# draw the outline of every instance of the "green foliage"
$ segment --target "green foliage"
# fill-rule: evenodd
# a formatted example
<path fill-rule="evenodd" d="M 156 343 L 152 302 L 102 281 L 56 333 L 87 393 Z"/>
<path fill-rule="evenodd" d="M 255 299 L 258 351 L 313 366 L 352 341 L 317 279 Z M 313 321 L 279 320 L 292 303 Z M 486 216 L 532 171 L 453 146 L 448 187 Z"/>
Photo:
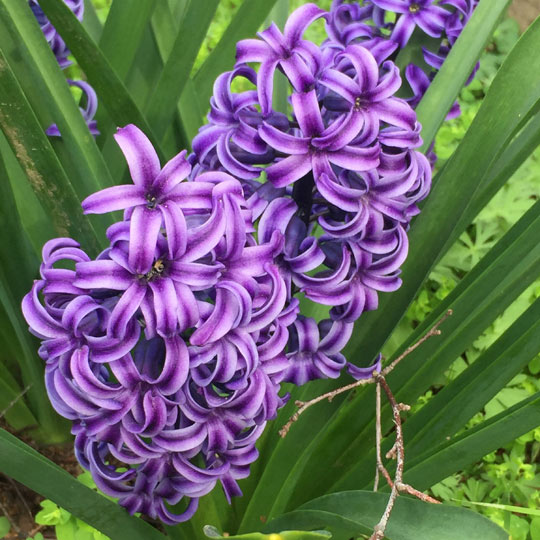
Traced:
<path fill-rule="evenodd" d="M 235 540 L 323 540 L 332 538 L 332 534 L 326 531 L 314 531 L 310 532 L 302 531 L 284 531 L 277 533 L 266 534 L 258 533 L 251 533 L 243 535 L 228 535 L 222 536 L 214 527 L 208 526 L 204 526 L 204 532 L 207 537 L 222 540 L 228 539 Z"/>
<path fill-rule="evenodd" d="M 391 351 L 401 335 L 406 335 L 430 313 L 456 286 L 460 281 L 510 228 L 540 197 L 540 147 L 526 161 L 484 208 L 432 272 L 427 282 L 409 309 L 399 329 L 398 338 L 386 345 Z M 536 475 L 535 459 L 538 454 L 538 438 L 540 434 L 538 429 L 489 455 L 476 465 L 446 479 L 432 488 L 433 495 L 447 501 L 492 501 L 530 506 L 538 505 L 538 489 L 533 487 L 539 481 L 529 478 Z M 461 117 L 443 124 L 437 136 L 435 149 L 440 158 L 438 169 L 442 167 L 460 143 L 473 120 L 499 67 L 519 36 L 517 22 L 506 18 L 497 29 L 490 44 L 481 59 L 479 72 L 471 85 L 462 90 L 460 95 Z M 522 293 L 473 343 L 452 365 L 438 381 L 436 386 L 420 398 L 413 411 L 420 410 L 441 386 L 456 378 L 500 337 L 504 332 L 540 295 L 540 281 L 537 280 Z M 470 428 L 516 404 L 540 390 L 540 384 L 536 376 L 540 371 L 540 355 L 529 362 L 527 371 L 516 376 L 466 425 Z M 533 537 L 533 528 L 538 526 L 531 517 L 514 515 L 499 508 L 477 507 L 483 513 L 505 528 L 516 539 L 526 539 L 528 533 Z"/>
<path fill-rule="evenodd" d="M 266 531 L 292 527 L 310 530 L 324 526 L 331 531 L 333 540 L 348 540 L 352 537 L 368 538 L 385 510 L 388 495 L 367 491 L 349 491 L 321 497 L 303 505 L 294 511 L 276 518 L 265 527 Z M 476 538 L 484 540 L 508 540 L 503 530 L 479 515 L 462 508 L 428 503 L 406 497 L 399 497 L 394 505 L 385 535 L 388 540 L 408 540 L 413 538 L 417 540 L 454 540 L 458 538 Z"/>
<path fill-rule="evenodd" d="M 0 471 L 20 482 L 52 501 L 46 504 L 45 511 L 39 519 L 57 519 L 63 533 L 75 535 L 76 525 L 67 512 L 71 513 L 115 540 L 133 540 L 133 538 L 143 538 L 147 540 L 162 540 L 164 536 L 144 521 L 128 515 L 122 508 L 101 494 L 95 491 L 94 486 L 89 487 L 78 481 L 61 468 L 15 437 L 4 430 L 0 428 Z M 64 510 L 55 509 L 56 504 Z"/>

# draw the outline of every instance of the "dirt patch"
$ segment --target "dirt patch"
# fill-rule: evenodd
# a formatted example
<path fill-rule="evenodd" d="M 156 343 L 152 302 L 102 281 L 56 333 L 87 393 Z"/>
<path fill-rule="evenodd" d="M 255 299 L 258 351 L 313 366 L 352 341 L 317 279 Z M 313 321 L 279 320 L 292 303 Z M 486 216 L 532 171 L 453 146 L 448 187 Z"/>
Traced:
<path fill-rule="evenodd" d="M 509 15 L 518 21 L 521 29 L 524 30 L 540 15 L 540 0 L 514 0 L 509 11 Z"/>

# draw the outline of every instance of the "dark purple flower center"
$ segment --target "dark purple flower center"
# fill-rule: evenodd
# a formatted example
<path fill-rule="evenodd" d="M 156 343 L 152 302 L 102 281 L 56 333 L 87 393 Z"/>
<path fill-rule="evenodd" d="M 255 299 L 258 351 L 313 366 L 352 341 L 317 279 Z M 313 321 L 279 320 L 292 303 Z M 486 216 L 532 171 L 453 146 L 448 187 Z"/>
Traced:
<path fill-rule="evenodd" d="M 360 110 L 365 109 L 368 104 L 368 102 L 362 98 L 360 97 L 356 97 L 355 100 L 354 107 L 353 105 L 353 110 L 357 112 L 362 111 Z"/>
<path fill-rule="evenodd" d="M 420 10 L 420 5 L 417 3 L 412 3 L 409 8 L 410 13 L 414 14 L 419 12 Z"/>
<path fill-rule="evenodd" d="M 166 270 L 166 266 L 165 262 L 161 259 L 157 259 L 152 266 L 149 272 L 148 272 L 143 276 L 146 281 L 150 281 L 158 277 L 162 277 L 165 270 Z"/>
<path fill-rule="evenodd" d="M 153 195 L 150 193 L 146 195 L 147 204 L 146 205 L 148 209 L 153 209 L 156 207 L 157 203 L 157 198 Z"/>

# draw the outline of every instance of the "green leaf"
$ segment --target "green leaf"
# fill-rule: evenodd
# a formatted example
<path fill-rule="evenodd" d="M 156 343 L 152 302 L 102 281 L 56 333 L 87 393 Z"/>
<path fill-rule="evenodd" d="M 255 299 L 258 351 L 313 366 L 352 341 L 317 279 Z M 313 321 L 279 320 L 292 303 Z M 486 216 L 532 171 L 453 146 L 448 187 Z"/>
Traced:
<path fill-rule="evenodd" d="M 453 506 L 431 504 L 407 497 L 398 497 L 392 510 L 385 535 L 388 540 L 450 540 L 463 539 L 508 540 L 508 535 L 496 525 L 483 516 L 467 510 Z M 331 531 L 336 540 L 349 538 L 356 535 L 371 534 L 375 525 L 379 522 L 387 503 L 388 494 L 363 491 L 348 491 L 325 496 L 306 503 L 299 508 L 272 521 L 265 527 L 264 531 L 272 531 L 284 528 L 302 528 L 311 529 L 325 527 Z"/>
<path fill-rule="evenodd" d="M 162 161 L 164 157 L 160 148 L 159 141 L 153 133 L 149 125 L 120 78 L 104 54 L 87 32 L 66 4 L 53 0 L 40 0 L 40 6 L 64 40 L 99 97 L 100 103 L 105 106 L 110 116 L 117 126 L 123 126 L 132 123 L 138 126 L 148 137 L 152 142 Z"/>
<path fill-rule="evenodd" d="M 250 533 L 246 534 L 230 536 L 231 535 L 222 536 L 215 527 L 209 526 L 208 525 L 204 527 L 204 532 L 207 537 L 210 538 L 222 540 L 300 540 L 323 540 L 331 538 L 332 536 L 328 531 L 315 531 L 311 532 L 301 531 L 285 531 L 275 534 Z"/>
<path fill-rule="evenodd" d="M 454 234 L 449 239 L 447 245 L 451 244 L 455 239 L 473 220 L 507 181 L 519 168 L 538 146 L 538 140 L 540 140 L 540 114 L 537 114 L 510 143 L 504 150 L 502 154 L 490 168 L 483 181 L 478 192 L 456 225 Z"/>
<path fill-rule="evenodd" d="M 80 199 L 101 188 L 113 183 L 107 167 L 83 118 L 67 84 L 64 76 L 34 16 L 26 3 L 15 0 L 7 0 L 0 4 L 0 46 L 23 89 L 25 94 L 40 122 L 42 130 L 54 121 L 62 134 L 61 145 L 66 148 L 72 167 L 76 172 L 70 180 Z M 63 3 L 58 2 L 64 7 L 70 11 Z"/>
<path fill-rule="evenodd" d="M 540 518 L 534 518 L 531 522 L 530 528 L 531 540 L 540 540 Z"/>
<path fill-rule="evenodd" d="M 424 143 L 421 150 L 424 154 L 434 139 L 437 132 L 444 119 L 472 71 L 481 53 L 498 24 L 500 18 L 510 3 L 510 0 L 481 0 L 479 4 L 451 50 L 442 67 L 433 80 L 416 110 L 418 119 L 422 126 L 422 136 Z"/>
<path fill-rule="evenodd" d="M 37 513 L 35 517 L 36 524 L 47 525 L 54 525 L 65 524 L 70 520 L 71 516 L 67 511 L 61 508 L 56 504 L 53 501 L 45 499 L 40 504 L 42 510 Z"/>
<path fill-rule="evenodd" d="M 131 540 L 138 538 L 149 540 L 163 540 L 164 536 L 144 521 L 128 515 L 124 509 L 79 482 L 65 471 L 7 432 L 0 429 L 0 471 L 47 498 L 108 536 L 117 540 Z"/>
<path fill-rule="evenodd" d="M 11 525 L 7 517 L 1 516 L 0 517 L 0 538 L 4 538 L 10 531 L 11 527 Z"/>
<path fill-rule="evenodd" d="M 212 93 L 213 82 L 219 74 L 232 68 L 235 62 L 236 44 L 240 39 L 250 38 L 254 35 L 270 12 L 276 0 L 244 0 L 216 47 L 205 61 L 194 77 L 195 90 L 200 102 L 206 105 Z"/>
<path fill-rule="evenodd" d="M 25 173 L 34 191 L 53 222 L 56 232 L 60 236 L 77 236 L 88 248 L 98 251 L 98 242 L 93 229 L 86 217 L 82 215 L 78 198 L 25 96 L 1 50 L 0 52 L 0 92 L 4 104 L 0 111 L 0 126 Z"/>
<path fill-rule="evenodd" d="M 218 4 L 218 0 L 190 0 L 177 34 L 173 47 L 154 90 L 149 97 L 146 108 L 147 116 L 151 121 L 152 127 L 159 138 L 163 136 L 171 121 L 173 114 L 189 76 L 194 62 Z"/>
<path fill-rule="evenodd" d="M 134 59 L 145 29 L 149 21 L 157 0 L 114 0 L 112 4 L 104 26 L 99 45 L 104 55 L 121 80 L 125 80 Z"/>
<path fill-rule="evenodd" d="M 405 481 L 421 490 L 426 489 L 453 473 L 466 467 L 483 456 L 503 446 L 540 425 L 540 392 L 509 409 L 487 420 L 462 434 L 443 443 L 435 448 L 430 449 L 419 456 L 407 462 L 404 475 Z"/>
<path fill-rule="evenodd" d="M 418 453 L 421 448 L 431 447 L 456 433 L 475 413 L 479 411 L 518 373 L 523 369 L 531 357 L 535 356 L 540 349 L 540 300 L 537 300 L 489 349 L 458 377 L 446 386 L 416 414 L 408 420 L 403 429 L 408 451 L 415 448 Z M 526 397 L 519 393 L 516 400 L 512 405 Z"/>
<path fill-rule="evenodd" d="M 477 502 L 465 500 L 460 501 L 460 505 L 461 504 L 469 506 L 482 506 L 482 507 L 498 509 L 510 512 L 523 514 L 528 515 L 536 516 L 540 517 L 540 509 L 523 507 L 521 506 L 508 505 L 492 503 Z"/>
<path fill-rule="evenodd" d="M 15 391 L 12 387 L 7 384 L 6 379 L 8 378 L 4 367 L 0 362 L 0 417 L 5 417 L 6 421 L 16 430 L 24 429 L 24 428 L 37 425 L 37 421 L 21 396 L 22 390 Z"/>

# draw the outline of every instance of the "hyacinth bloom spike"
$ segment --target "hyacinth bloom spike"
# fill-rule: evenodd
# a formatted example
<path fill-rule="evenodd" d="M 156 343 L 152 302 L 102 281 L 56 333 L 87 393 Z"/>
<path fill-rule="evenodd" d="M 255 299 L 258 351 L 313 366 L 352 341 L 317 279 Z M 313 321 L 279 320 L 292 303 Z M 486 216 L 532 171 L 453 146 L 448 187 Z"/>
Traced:
<path fill-rule="evenodd" d="M 44 245 L 41 277 L 23 301 L 23 312 L 32 332 L 43 341 L 38 352 L 45 362 L 46 387 L 55 410 L 73 422 L 76 456 L 103 492 L 115 497 L 130 513 L 141 512 L 168 525 L 191 519 L 200 499 L 220 483 L 228 500 L 241 494 L 239 483 L 258 455 L 255 444 L 265 428 L 290 397 L 280 386 L 286 381 L 301 385 L 318 378 L 337 378 L 345 370 L 354 378 L 368 378 L 381 369 L 381 357 L 368 367 L 353 366 L 342 353 L 359 318 L 378 307 L 378 294 L 396 290 L 401 284 L 400 269 L 408 254 L 408 226 L 431 187 L 431 168 L 427 158 L 416 150 L 423 142 L 414 109 L 433 78 L 412 64 L 404 72 L 415 95 L 407 101 L 396 97 L 403 76 L 391 60 L 417 27 L 431 36 L 447 38 L 437 51 L 424 50 L 426 62 L 437 70 L 474 9 L 477 0 L 372 0 L 362 3 L 335 0 L 329 13 L 310 3 L 292 13 L 282 32 L 274 23 L 255 38 L 238 42 L 236 66 L 216 79 L 207 122 L 192 142 L 193 155 L 180 152 L 162 167 L 150 140 L 133 124 L 119 129 L 115 137 L 127 161 L 133 184 L 110 187 L 83 200 L 86 214 L 124 210 L 123 219 L 106 230 L 110 246 L 92 260 L 73 239 L 59 238 Z M 273 76 L 278 68 L 290 82 L 290 115 L 272 111 Z M 307 26 L 324 17 L 329 37 L 319 46 L 302 38 Z M 328 317 L 320 322 L 302 315 L 298 295 L 327 309 Z M 73 82 L 87 94 L 86 119 L 93 130 L 96 98 L 84 82 Z M 256 89 L 234 92 L 238 77 L 256 85 Z M 42 21 L 46 38 L 54 40 L 54 29 Z M 385 11 L 397 13 L 396 23 L 385 23 Z M 169 506 L 181 502 L 184 510 L 174 515 Z"/>

